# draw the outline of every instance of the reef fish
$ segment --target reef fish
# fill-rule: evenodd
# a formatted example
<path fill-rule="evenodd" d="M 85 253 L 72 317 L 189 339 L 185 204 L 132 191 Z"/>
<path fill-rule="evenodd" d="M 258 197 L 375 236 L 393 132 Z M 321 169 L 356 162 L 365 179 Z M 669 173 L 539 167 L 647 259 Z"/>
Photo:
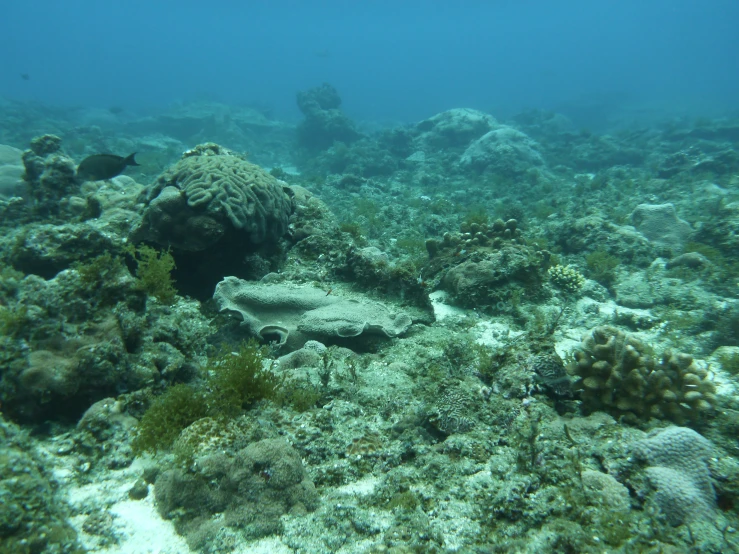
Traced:
<path fill-rule="evenodd" d="M 136 166 L 140 165 L 134 160 L 135 152 L 126 157 L 109 154 L 98 154 L 87 157 L 80 164 L 77 169 L 77 177 L 84 180 L 92 181 L 110 179 L 122 173 L 127 166 Z"/>

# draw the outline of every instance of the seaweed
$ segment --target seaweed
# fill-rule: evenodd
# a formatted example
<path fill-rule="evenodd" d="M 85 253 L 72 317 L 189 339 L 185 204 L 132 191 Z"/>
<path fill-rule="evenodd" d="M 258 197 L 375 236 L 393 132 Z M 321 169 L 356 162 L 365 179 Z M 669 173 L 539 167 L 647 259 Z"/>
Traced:
<path fill-rule="evenodd" d="M 481 206 L 477 206 L 472 209 L 467 213 L 461 226 L 464 230 L 465 227 L 470 227 L 474 224 L 482 226 L 488 225 L 489 221 L 489 216 L 485 209 Z"/>
<path fill-rule="evenodd" d="M 136 287 L 150 296 L 158 299 L 162 304 L 171 305 L 176 302 L 177 293 L 171 273 L 176 267 L 175 262 L 170 250 L 158 252 L 153 248 L 143 245 L 138 247 L 129 246 L 126 250 L 128 254 L 132 256 L 136 262 Z"/>
<path fill-rule="evenodd" d="M 223 423 L 239 415 L 249 403 L 262 399 L 277 399 L 283 380 L 264 367 L 263 363 L 266 349 L 252 340 L 243 344 L 234 352 L 225 349 L 217 356 L 210 360 L 201 386 L 178 384 L 171 387 L 155 400 L 139 422 L 132 446 L 134 452 L 153 451 L 169 448 L 185 428 L 204 417 L 211 417 Z"/>
<path fill-rule="evenodd" d="M 207 385 L 209 392 L 207 397 L 208 409 L 211 415 L 215 417 L 228 418 L 236 416 L 241 412 L 245 405 L 261 399 L 275 399 L 284 380 L 264 367 L 263 361 L 266 355 L 266 349 L 253 340 L 241 345 L 237 351 L 233 352 L 224 349 L 219 356 L 209 362 L 207 370 Z"/>
<path fill-rule="evenodd" d="M 144 414 L 138 425 L 136 434 L 132 441 L 132 450 L 136 454 L 146 451 L 155 451 L 168 448 L 173 444 L 183 429 L 203 417 L 207 415 L 207 402 L 203 392 L 189 385 L 179 384 L 171 387 L 163 394 L 156 399 Z"/>
<path fill-rule="evenodd" d="M 616 278 L 615 268 L 620 264 L 620 259 L 603 250 L 596 250 L 586 256 L 586 262 L 590 277 L 607 287 L 613 284 Z"/>
<path fill-rule="evenodd" d="M 29 322 L 28 309 L 25 305 L 7 306 L 0 305 L 0 336 L 15 337 L 26 325 Z"/>

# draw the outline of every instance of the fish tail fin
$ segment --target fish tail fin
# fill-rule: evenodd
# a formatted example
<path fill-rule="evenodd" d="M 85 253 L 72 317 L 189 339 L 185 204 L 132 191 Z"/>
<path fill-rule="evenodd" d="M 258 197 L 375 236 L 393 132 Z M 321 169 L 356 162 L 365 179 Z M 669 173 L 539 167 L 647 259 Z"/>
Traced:
<path fill-rule="evenodd" d="M 139 166 L 140 164 L 136 163 L 135 156 L 137 152 L 134 152 L 124 159 L 125 164 L 128 166 Z"/>

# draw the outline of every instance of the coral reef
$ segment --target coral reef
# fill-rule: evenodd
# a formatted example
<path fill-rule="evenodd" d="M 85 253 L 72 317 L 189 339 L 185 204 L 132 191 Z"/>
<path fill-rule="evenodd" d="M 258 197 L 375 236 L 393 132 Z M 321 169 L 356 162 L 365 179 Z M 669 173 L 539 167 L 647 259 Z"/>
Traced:
<path fill-rule="evenodd" d="M 589 411 L 604 410 L 633 422 L 645 421 L 651 418 L 666 419 L 678 422 L 702 419 L 713 411 L 716 400 L 716 387 L 709 377 L 708 371 L 698 366 L 690 355 L 666 351 L 660 359 L 655 359 L 647 346 L 637 339 L 614 327 L 605 326 L 597 328 L 584 338 L 581 349 L 575 352 L 575 361 L 568 369 L 570 373 L 578 378 L 575 388 L 583 402 L 584 408 Z"/>
<path fill-rule="evenodd" d="M 33 212 L 44 217 L 63 217 L 69 214 L 75 202 L 86 205 L 85 200 L 72 196 L 80 191 L 80 185 L 75 176 L 76 169 L 73 160 L 65 155 L 61 147 L 61 139 L 54 135 L 45 135 L 34 138 L 31 142 L 30 149 L 25 151 L 21 157 L 25 168 L 23 179 L 26 183 L 29 195 L 33 200 Z"/>
<path fill-rule="evenodd" d="M 504 125 L 485 112 L 457 107 L 415 123 L 351 122 L 336 90 L 327 85 L 297 94 L 304 120 L 297 125 L 275 119 L 268 106 L 197 101 L 143 116 L 126 107 L 61 109 L 0 99 L 0 142 L 32 148 L 25 154 L 0 146 L 0 398 L 2 413 L 23 425 L 22 432 L 0 424 L 3 508 L 0 525 L 0 552 L 74 552 L 78 543 L 90 551 L 220 552 L 261 550 L 305 552 L 729 552 L 738 551 L 739 311 L 737 200 L 739 129 L 736 119 L 650 121 L 641 127 L 620 112 L 599 113 L 530 111 L 507 115 Z M 77 184 L 71 158 L 137 151 L 140 165 L 131 176 Z"/>
<path fill-rule="evenodd" d="M 297 93 L 297 104 L 305 118 L 299 125 L 297 130 L 298 140 L 301 147 L 313 152 L 327 149 L 336 142 L 350 143 L 362 137 L 347 116 L 340 110 L 341 100 L 336 89 L 329 84 L 325 83 L 320 86 Z"/>
<path fill-rule="evenodd" d="M 21 192 L 22 178 L 24 171 L 21 158 L 22 151 L 7 145 L 0 144 L 0 198 L 16 196 Z"/>
<path fill-rule="evenodd" d="M 67 520 L 70 510 L 66 503 L 60 498 L 60 486 L 45 469 L 44 459 L 34 452 L 28 437 L 17 426 L 7 422 L 0 417 L 0 495 L 3 499 L 3 505 L 0 511 L 0 554 L 46 552 L 68 552 L 72 554 L 82 554 L 87 551 L 78 543 L 76 532 Z"/>
<path fill-rule="evenodd" d="M 525 292 L 527 296 L 533 298 L 541 292 L 546 261 L 544 256 L 527 247 L 506 246 L 482 256 L 465 256 L 466 259 L 446 272 L 441 281 L 442 286 L 450 293 L 455 301 L 462 306 L 503 311 Z"/>

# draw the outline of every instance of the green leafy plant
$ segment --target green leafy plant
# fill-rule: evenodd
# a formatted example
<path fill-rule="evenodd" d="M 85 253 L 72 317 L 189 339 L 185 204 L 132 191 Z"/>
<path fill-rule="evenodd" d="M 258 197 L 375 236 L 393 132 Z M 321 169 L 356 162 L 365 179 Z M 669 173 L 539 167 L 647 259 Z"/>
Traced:
<path fill-rule="evenodd" d="M 204 417 L 211 417 L 223 423 L 237 416 L 252 402 L 262 399 L 278 399 L 283 380 L 264 366 L 266 348 L 252 340 L 241 345 L 238 350 L 233 352 L 224 348 L 221 353 L 210 361 L 204 373 L 204 380 L 200 386 L 178 384 L 167 389 L 162 395 L 155 399 L 140 421 L 132 445 L 134 452 L 153 451 L 169 448 L 185 428 Z M 292 402 L 288 394 L 287 399 Z"/>
<path fill-rule="evenodd" d="M 78 262 L 74 267 L 78 272 L 83 292 L 91 296 L 96 296 L 104 303 L 113 303 L 122 293 L 120 289 L 117 285 L 119 281 L 118 277 L 125 267 L 122 259 L 118 256 L 114 256 L 110 253 L 106 253 L 85 262 Z"/>
<path fill-rule="evenodd" d="M 13 337 L 17 335 L 29 321 L 27 307 L 23 305 L 9 306 L 4 306 L 0 305 L 0 336 L 4 336 Z"/>
<path fill-rule="evenodd" d="M 277 397 L 278 403 L 290 406 L 298 412 L 304 412 L 314 407 L 324 396 L 323 390 L 318 386 L 307 381 L 299 383 L 293 383 L 281 389 Z"/>
<path fill-rule="evenodd" d="M 155 399 L 140 421 L 137 427 L 137 432 L 132 442 L 132 449 L 135 454 L 169 448 L 177 438 L 182 430 L 199 419 L 207 415 L 207 402 L 203 392 L 191 386 L 183 384 L 179 384 L 168 388 L 166 392 Z"/>
<path fill-rule="evenodd" d="M 144 245 L 137 247 L 129 246 L 126 251 L 133 257 L 137 264 L 136 271 L 136 284 L 137 288 L 156 298 L 165 305 L 170 305 L 176 302 L 177 291 L 174 285 L 174 280 L 171 275 L 172 270 L 176 268 L 175 261 L 169 250 L 159 252 L 149 246 Z"/>
<path fill-rule="evenodd" d="M 474 224 L 478 225 L 483 226 L 487 225 L 489 221 L 489 216 L 487 212 L 484 207 L 477 206 L 467 213 L 462 224 L 463 227 L 468 227 Z"/>
<path fill-rule="evenodd" d="M 260 399 L 275 399 L 279 389 L 284 380 L 264 367 L 263 361 L 266 355 L 266 349 L 253 340 L 241 345 L 237 351 L 233 352 L 225 350 L 217 357 L 209 362 L 207 384 L 209 390 L 208 399 L 209 412 L 215 417 L 233 417 L 239 414 L 245 405 Z"/>
<path fill-rule="evenodd" d="M 353 239 L 358 240 L 363 240 L 363 235 L 361 226 L 355 222 L 345 221 L 339 224 L 339 228 L 341 232 L 347 233 L 352 236 Z"/>

